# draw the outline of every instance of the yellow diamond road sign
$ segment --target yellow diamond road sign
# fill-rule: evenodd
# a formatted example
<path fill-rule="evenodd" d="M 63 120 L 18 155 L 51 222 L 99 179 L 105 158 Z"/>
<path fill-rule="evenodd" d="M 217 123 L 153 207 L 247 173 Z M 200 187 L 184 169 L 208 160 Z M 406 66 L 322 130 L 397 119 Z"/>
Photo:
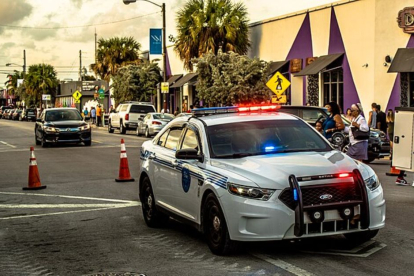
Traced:
<path fill-rule="evenodd" d="M 79 100 L 82 96 L 82 95 L 77 89 L 72 95 L 75 100 Z"/>
<path fill-rule="evenodd" d="M 290 84 L 289 80 L 284 77 L 280 72 L 276 72 L 270 79 L 266 84 L 276 95 L 281 95 L 290 85 Z"/>

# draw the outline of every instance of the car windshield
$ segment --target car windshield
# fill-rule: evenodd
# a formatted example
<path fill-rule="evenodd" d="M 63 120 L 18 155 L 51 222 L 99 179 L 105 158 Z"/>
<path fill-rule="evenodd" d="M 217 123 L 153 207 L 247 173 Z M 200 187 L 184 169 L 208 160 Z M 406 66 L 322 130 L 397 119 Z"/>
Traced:
<path fill-rule="evenodd" d="M 82 118 L 78 111 L 76 110 L 72 110 L 66 109 L 68 110 L 55 110 L 47 111 L 45 116 L 45 120 L 48 121 L 59 121 L 78 120 L 82 120 Z"/>
<path fill-rule="evenodd" d="M 238 123 L 233 123 L 209 126 L 207 131 L 209 138 L 212 157 L 217 158 L 238 158 L 248 156 L 281 153 L 315 151 L 322 152 L 332 150 L 331 146 L 309 126 L 300 120 L 268 120 L 264 121 L 254 121 Z"/>
<path fill-rule="evenodd" d="M 171 120 L 175 117 L 173 115 L 169 114 L 161 113 L 157 113 L 159 114 L 153 114 L 153 118 L 155 119 L 164 120 Z"/>

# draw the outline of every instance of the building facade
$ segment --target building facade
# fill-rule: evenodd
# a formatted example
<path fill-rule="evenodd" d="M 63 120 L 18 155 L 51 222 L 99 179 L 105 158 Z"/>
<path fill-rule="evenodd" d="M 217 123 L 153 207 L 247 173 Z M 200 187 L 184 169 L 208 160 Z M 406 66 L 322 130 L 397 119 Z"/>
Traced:
<path fill-rule="evenodd" d="M 409 49 L 414 47 L 414 37 L 410 32 L 414 31 L 414 13 L 412 8 L 413 2 L 406 0 L 353 0 L 336 2 L 328 6 L 324 6 L 251 24 L 250 31 L 252 46 L 249 56 L 280 63 L 288 61 L 287 65 L 280 69 L 291 82 L 291 86 L 287 93 L 292 105 L 302 105 L 308 104 L 322 106 L 331 101 L 338 102 L 344 111 L 354 103 L 361 102 L 365 110 L 369 109 L 372 102 L 380 104 L 383 110 L 387 108 L 393 109 L 397 106 L 414 106 L 414 62 L 410 65 L 409 56 L 414 61 L 414 52 Z"/>

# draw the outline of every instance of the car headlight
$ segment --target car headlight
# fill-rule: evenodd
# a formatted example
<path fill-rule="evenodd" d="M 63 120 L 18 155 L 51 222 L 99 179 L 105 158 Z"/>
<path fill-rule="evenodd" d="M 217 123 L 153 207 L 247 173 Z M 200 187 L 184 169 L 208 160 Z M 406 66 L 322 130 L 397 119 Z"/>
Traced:
<path fill-rule="evenodd" d="M 81 131 L 90 129 L 90 125 L 89 124 L 79 127 L 80 132 Z"/>
<path fill-rule="evenodd" d="M 276 190 L 258 188 L 248 187 L 239 185 L 232 183 L 228 183 L 228 191 L 232 194 L 243 197 L 260 200 L 266 201 L 269 200 L 275 191 Z"/>
<path fill-rule="evenodd" d="M 48 127 L 48 126 L 43 129 L 47 132 L 57 132 L 57 131 L 55 127 Z"/>
<path fill-rule="evenodd" d="M 364 180 L 365 183 L 368 188 L 372 191 L 378 188 L 380 185 L 381 184 L 376 174 L 372 175 L 374 176 L 369 177 L 369 178 Z"/>

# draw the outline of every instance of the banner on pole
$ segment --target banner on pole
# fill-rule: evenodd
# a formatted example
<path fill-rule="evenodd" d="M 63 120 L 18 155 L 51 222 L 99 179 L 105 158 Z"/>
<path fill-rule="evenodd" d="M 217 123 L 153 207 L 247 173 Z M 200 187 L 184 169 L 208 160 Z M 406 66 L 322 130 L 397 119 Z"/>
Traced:
<path fill-rule="evenodd" d="M 158 29 L 151 28 L 150 31 L 150 54 L 159 55 L 163 54 L 162 53 L 162 29 Z"/>

